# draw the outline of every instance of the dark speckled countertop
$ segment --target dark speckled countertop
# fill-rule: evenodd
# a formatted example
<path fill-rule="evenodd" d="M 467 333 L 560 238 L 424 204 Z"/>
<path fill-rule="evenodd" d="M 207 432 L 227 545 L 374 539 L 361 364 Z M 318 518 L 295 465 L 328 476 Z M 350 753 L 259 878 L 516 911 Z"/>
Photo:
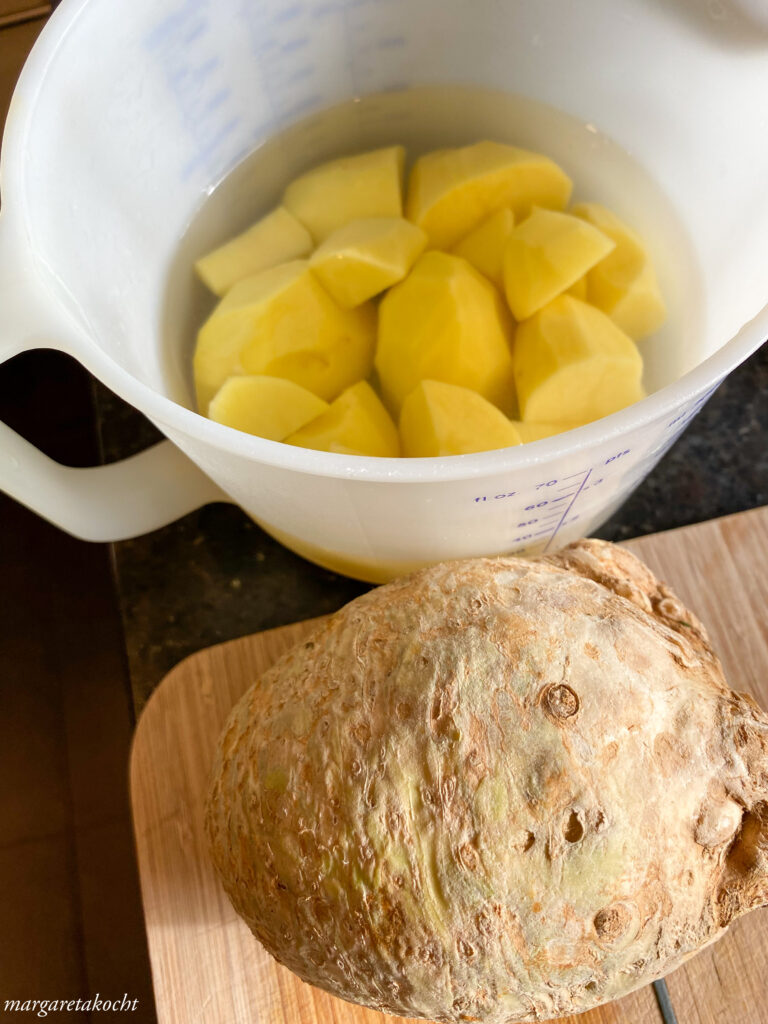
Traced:
<path fill-rule="evenodd" d="M 212 504 L 161 530 L 114 546 L 114 561 L 135 704 L 138 712 L 166 672 L 184 657 L 204 647 L 255 632 L 332 611 L 367 589 L 369 585 L 334 574 L 302 559 L 275 542 L 233 505 Z M 728 378 L 649 477 L 644 481 L 597 535 L 615 541 L 694 523 L 768 503 L 768 344 Z M 140 451 L 159 436 L 145 419 L 97 384 L 95 397 L 105 462 Z"/>

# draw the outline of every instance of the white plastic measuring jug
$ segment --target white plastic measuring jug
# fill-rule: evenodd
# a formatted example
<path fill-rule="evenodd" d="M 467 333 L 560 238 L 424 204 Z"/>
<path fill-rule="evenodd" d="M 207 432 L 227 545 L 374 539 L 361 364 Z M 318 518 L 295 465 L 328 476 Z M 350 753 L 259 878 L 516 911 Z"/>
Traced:
<path fill-rule="evenodd" d="M 152 0 L 63 0 L 31 54 L 14 96 L 3 145 L 0 229 L 0 359 L 34 347 L 53 347 L 72 354 L 119 395 L 145 413 L 170 440 L 132 459 L 102 469 L 72 470 L 54 464 L 4 426 L 0 427 L 0 487 L 68 531 L 91 540 L 121 539 L 159 526 L 210 500 L 232 500 L 294 550 L 332 568 L 375 581 L 437 559 L 491 553 L 550 549 L 597 528 L 650 469 L 726 374 L 768 337 L 768 34 L 749 13 L 753 4 L 694 4 L 687 0 L 307 0 L 185 0 L 159 5 Z M 434 460 L 379 460 L 306 451 L 243 434 L 204 419 L 182 403 L 163 347 L 166 283 L 180 239 L 201 199 L 256 145 L 313 111 L 368 93 L 456 82 L 531 97 L 593 126 L 624 148 L 663 190 L 675 215 L 670 230 L 684 235 L 698 287 L 680 298 L 679 336 L 648 357 L 659 366 L 654 393 L 636 405 L 573 432 L 515 449 Z M 304 166 L 343 149 L 334 138 L 316 140 Z M 665 259 L 664 230 L 652 241 L 657 258 Z M 519 144 L 536 143 L 536 125 L 530 128 Z M 669 381 L 669 353 L 676 353 L 675 380 Z"/>

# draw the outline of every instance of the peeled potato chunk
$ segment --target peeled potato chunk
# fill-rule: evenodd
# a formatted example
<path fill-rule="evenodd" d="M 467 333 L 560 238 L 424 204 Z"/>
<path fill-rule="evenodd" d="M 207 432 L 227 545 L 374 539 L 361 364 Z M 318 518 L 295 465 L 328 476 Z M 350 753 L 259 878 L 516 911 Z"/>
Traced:
<path fill-rule="evenodd" d="M 248 433 L 276 441 L 281 441 L 329 408 L 329 404 L 311 392 L 290 380 L 262 375 L 244 375 L 229 378 L 210 402 L 208 415 L 212 420 Z"/>
<path fill-rule="evenodd" d="M 312 249 L 312 239 L 308 231 L 286 208 L 281 206 L 272 211 L 244 232 L 197 260 L 194 267 L 202 281 L 218 296 L 223 296 L 237 281 L 267 268 L 308 255 Z"/>
<path fill-rule="evenodd" d="M 513 424 L 520 436 L 522 443 L 528 443 L 539 440 L 565 432 L 571 429 L 576 425 L 565 423 L 544 423 L 519 421 L 515 420 Z"/>
<path fill-rule="evenodd" d="M 248 277 L 233 286 L 199 331 L 194 360 L 194 374 L 200 412 L 206 413 L 211 399 L 228 377 L 245 373 L 282 377 L 293 381 L 327 401 L 334 399 L 348 386 L 368 376 L 371 371 L 375 342 L 375 312 L 369 303 L 352 310 L 341 309 L 321 286 L 305 261 L 292 261 Z"/>
<path fill-rule="evenodd" d="M 385 457 L 398 457 L 400 453 L 398 433 L 394 423 L 381 401 L 367 382 L 361 381 L 343 392 L 325 412 L 284 439 L 288 444 L 322 451 L 345 454 Z"/>
<path fill-rule="evenodd" d="M 388 291 L 379 306 L 379 333 L 375 362 L 384 396 L 391 409 L 398 411 L 405 397 L 425 378 L 467 386 L 504 410 L 514 407 L 511 350 L 511 321 L 497 290 L 466 261 L 456 256 L 429 250 L 421 256 L 408 276 Z"/>
<path fill-rule="evenodd" d="M 615 242 L 615 249 L 588 272 L 586 280 L 588 300 L 608 315 L 629 336 L 638 340 L 652 333 L 660 327 L 666 316 L 666 308 L 651 261 L 638 235 L 607 208 L 597 203 L 582 203 L 573 207 L 572 214 L 593 225 Z"/>
<path fill-rule="evenodd" d="M 520 435 L 510 420 L 493 405 L 481 396 L 468 388 L 433 380 L 424 380 L 404 400 L 400 418 L 400 436 L 403 455 L 410 457 L 432 457 L 467 454 L 521 444 Z"/>
<path fill-rule="evenodd" d="M 514 226 L 514 214 L 510 208 L 504 207 L 491 215 L 452 248 L 453 253 L 465 259 L 503 291 L 503 263 L 506 246 Z"/>
<path fill-rule="evenodd" d="M 466 147 L 435 151 L 418 158 L 411 173 L 406 200 L 406 216 L 426 231 L 433 247 L 441 249 L 451 248 L 492 213 L 503 207 L 512 208 L 516 221 L 526 217 L 534 205 L 556 209 L 564 209 L 570 198 L 573 183 L 557 164 L 543 155 L 496 142 L 484 141 Z"/>
<path fill-rule="evenodd" d="M 514 374 L 522 421 L 535 423 L 566 422 L 574 425 L 587 423 L 608 415 L 642 398 L 642 359 L 634 342 L 601 311 L 571 296 L 561 295 L 517 328 L 513 356 Z"/>
<path fill-rule="evenodd" d="M 587 276 L 586 274 L 577 280 L 571 287 L 567 289 L 567 293 L 583 301 L 588 301 Z"/>
<path fill-rule="evenodd" d="M 402 181 L 405 153 L 404 147 L 398 145 L 330 161 L 312 169 L 289 184 L 283 196 L 283 204 L 310 232 L 316 244 L 324 241 L 332 232 L 353 220 L 374 217 L 400 217 L 402 213 Z"/>
<path fill-rule="evenodd" d="M 614 241 L 586 221 L 562 212 L 536 208 L 527 219 L 512 229 L 504 254 L 504 283 L 507 300 L 515 318 L 521 320 L 528 318 L 562 292 L 574 285 L 587 271 L 606 256 L 615 246 Z"/>
<path fill-rule="evenodd" d="M 427 244 L 427 237 L 421 229 L 402 218 L 386 218 L 382 217 L 354 220 L 333 232 L 315 251 L 310 260 L 310 266 L 328 292 L 337 303 L 346 308 L 355 307 L 404 278 Z"/>

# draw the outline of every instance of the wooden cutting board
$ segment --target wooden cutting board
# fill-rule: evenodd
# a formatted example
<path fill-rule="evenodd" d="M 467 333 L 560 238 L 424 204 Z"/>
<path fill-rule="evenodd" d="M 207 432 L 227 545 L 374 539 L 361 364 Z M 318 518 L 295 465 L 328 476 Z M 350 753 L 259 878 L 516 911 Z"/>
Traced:
<path fill-rule="evenodd" d="M 304 984 L 270 958 L 232 911 L 208 864 L 202 834 L 202 799 L 216 738 L 231 706 L 275 658 L 314 628 L 311 620 L 205 649 L 182 662 L 158 686 L 138 724 L 131 760 L 132 803 L 140 874 L 159 1024 L 384 1024 L 401 1020 L 352 1006 Z M 750 692 L 768 708 L 768 507 L 633 541 L 627 545 L 678 592 L 709 628 L 733 688 Z M 768 1024 L 768 910 L 758 910 L 736 922 L 726 937 L 666 979 L 680 1024 Z M 658 1024 L 661 1018 L 650 986 L 623 999 L 579 1016 L 577 1024 Z"/>

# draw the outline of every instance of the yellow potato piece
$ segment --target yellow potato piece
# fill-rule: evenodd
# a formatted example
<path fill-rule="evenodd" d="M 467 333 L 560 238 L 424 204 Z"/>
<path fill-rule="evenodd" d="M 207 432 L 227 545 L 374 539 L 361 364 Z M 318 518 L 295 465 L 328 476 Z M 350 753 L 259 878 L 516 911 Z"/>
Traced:
<path fill-rule="evenodd" d="M 515 318 L 521 320 L 528 318 L 562 292 L 574 285 L 587 271 L 606 256 L 615 246 L 613 240 L 582 219 L 560 212 L 536 207 L 529 217 L 512 230 L 504 255 L 504 283 L 507 300 Z"/>
<path fill-rule="evenodd" d="M 587 274 L 587 299 L 603 311 L 626 333 L 637 341 L 658 329 L 666 318 L 666 308 L 651 261 L 638 235 L 607 208 L 597 203 L 582 203 L 573 207 L 572 214 L 592 224 L 615 242 L 615 249 Z"/>
<path fill-rule="evenodd" d="M 452 253 L 465 259 L 503 291 L 503 263 L 506 246 L 514 226 L 514 214 L 510 208 L 504 207 L 491 215 L 453 247 Z"/>
<path fill-rule="evenodd" d="M 369 303 L 352 310 L 341 309 L 325 291 L 310 270 L 307 261 L 292 261 L 251 276 L 233 286 L 199 331 L 194 360 L 194 372 L 199 410 L 205 414 L 210 400 L 228 377 L 245 373 L 282 377 L 293 381 L 327 401 L 334 399 L 347 387 L 371 374 L 375 342 L 375 311 Z"/>
<path fill-rule="evenodd" d="M 311 392 L 290 380 L 262 375 L 244 375 L 229 378 L 210 402 L 208 415 L 212 420 L 245 432 L 279 442 L 330 408 L 328 404 Z"/>
<path fill-rule="evenodd" d="M 562 433 L 571 429 L 573 429 L 573 425 L 565 423 L 542 423 L 518 421 L 512 421 L 520 436 L 522 443 L 529 443 Z"/>
<path fill-rule="evenodd" d="M 218 296 L 223 296 L 237 281 L 270 267 L 308 255 L 312 249 L 312 239 L 308 231 L 288 210 L 281 206 L 272 211 L 244 232 L 197 260 L 194 267 L 202 281 Z"/>
<path fill-rule="evenodd" d="M 312 169 L 289 184 L 283 196 L 283 204 L 310 232 L 315 242 L 320 243 L 334 231 L 353 220 L 374 217 L 402 217 L 402 181 L 405 153 L 404 147 L 398 145 L 330 161 Z"/>
<path fill-rule="evenodd" d="M 588 301 L 587 275 L 584 275 L 575 282 L 571 287 L 566 290 L 568 294 L 573 296 L 583 301 Z"/>
<path fill-rule="evenodd" d="M 410 457 L 433 457 L 464 454 L 502 448 L 520 444 L 521 438 L 513 423 L 493 405 L 474 391 L 464 387 L 433 380 L 422 380 L 403 402 L 399 425 L 403 455 Z"/>
<path fill-rule="evenodd" d="M 398 411 L 403 400 L 424 378 L 468 386 L 506 412 L 514 407 L 511 350 L 512 325 L 507 311 L 496 289 L 466 261 L 457 256 L 429 250 L 421 256 L 408 276 L 388 291 L 379 306 L 379 334 L 375 362 L 385 400 L 392 410 Z"/>
<path fill-rule="evenodd" d="M 522 420 L 531 423 L 567 422 L 574 425 L 587 423 L 612 413 L 642 398 L 642 360 L 635 343 L 598 309 L 571 296 L 561 295 L 517 328 L 513 353 L 514 373 Z"/>
<path fill-rule="evenodd" d="M 556 209 L 564 209 L 570 198 L 573 183 L 557 164 L 543 155 L 496 142 L 484 141 L 463 148 L 435 151 L 418 158 L 411 173 L 406 200 L 406 217 L 427 231 L 432 246 L 441 249 L 451 248 L 492 213 L 503 207 L 512 208 L 516 221 L 526 217 L 534 205 Z"/>
<path fill-rule="evenodd" d="M 330 406 L 327 411 L 285 439 L 288 444 L 322 451 L 346 454 L 385 457 L 397 457 L 400 453 L 398 433 L 394 423 L 377 395 L 367 382 L 361 381 L 343 392 Z"/>
<path fill-rule="evenodd" d="M 338 304 L 347 308 L 355 307 L 404 278 L 417 258 L 426 247 L 427 239 L 424 231 L 402 218 L 382 218 L 356 219 L 333 232 L 316 250 L 310 260 L 310 266 L 328 292 Z"/>

